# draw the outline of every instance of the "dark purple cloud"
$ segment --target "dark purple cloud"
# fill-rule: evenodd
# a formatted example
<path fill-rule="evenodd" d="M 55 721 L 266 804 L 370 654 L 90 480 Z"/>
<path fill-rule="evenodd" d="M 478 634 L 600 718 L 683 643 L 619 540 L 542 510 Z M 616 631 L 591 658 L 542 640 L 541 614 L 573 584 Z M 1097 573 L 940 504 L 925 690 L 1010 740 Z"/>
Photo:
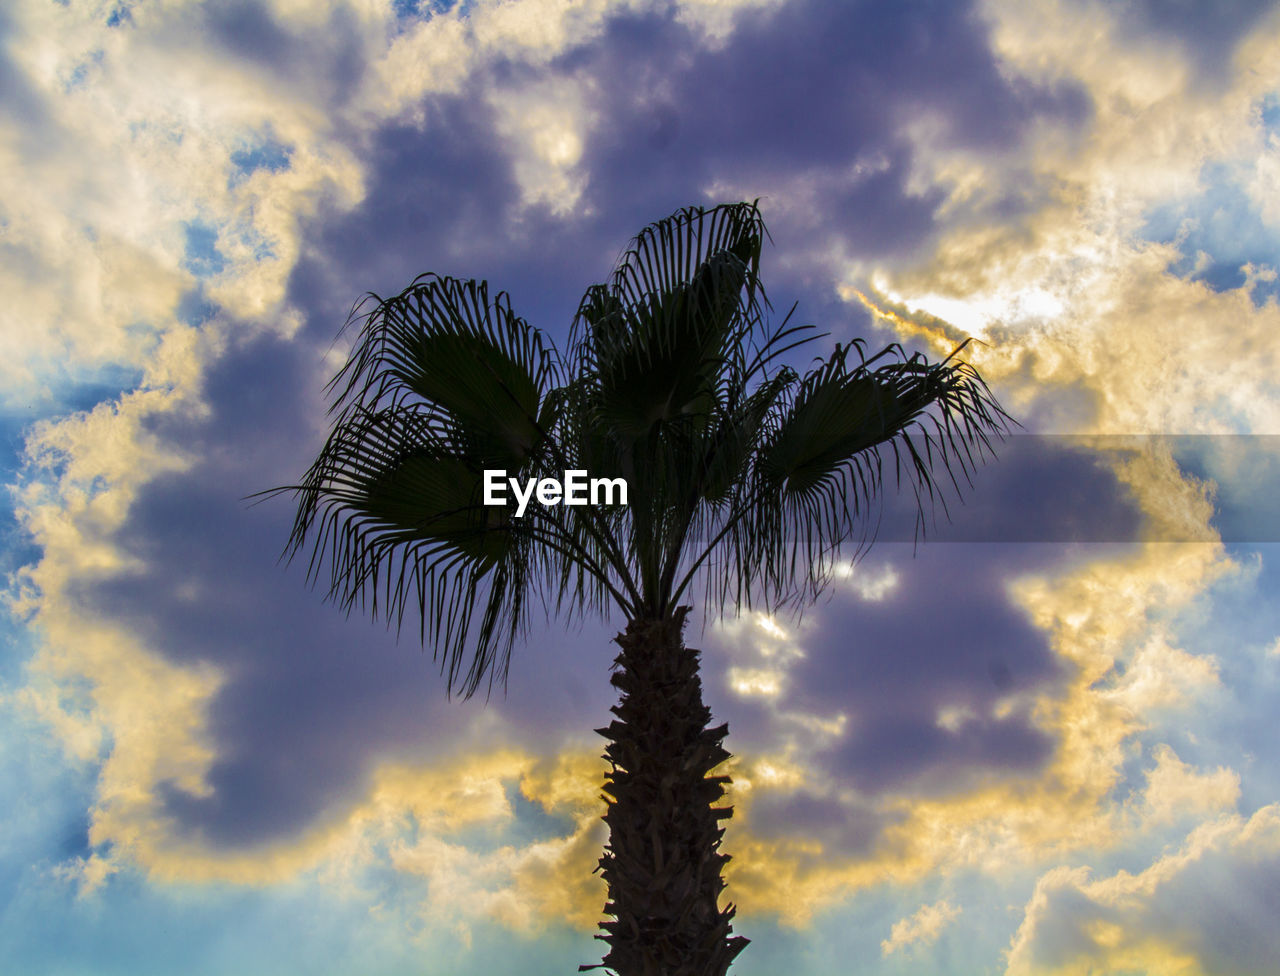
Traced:
<path fill-rule="evenodd" d="M 770 276 L 770 265 L 818 240 L 840 239 L 859 253 L 907 253 L 929 239 L 936 199 L 905 192 L 910 150 L 895 134 L 898 119 L 926 110 L 945 119 L 946 138 L 959 146 L 1009 147 L 1034 112 L 1079 112 L 1070 95 L 1012 89 L 994 70 L 982 25 L 963 7 L 943 3 L 922 8 L 799 3 L 747 16 L 721 50 L 705 51 L 692 32 L 666 16 L 618 16 L 599 40 L 567 52 L 551 69 L 592 76 L 603 122 L 589 137 L 584 160 L 591 217 L 561 219 L 538 207 L 524 209 L 484 89 L 526 83 L 532 69 L 507 62 L 485 69 L 459 93 L 426 101 L 423 126 L 389 126 L 371 143 L 365 200 L 350 214 L 325 213 L 307 228 L 304 255 L 290 279 L 290 297 L 304 315 L 304 328 L 289 344 L 264 338 L 231 347 L 206 379 L 207 418 L 159 420 L 154 433 L 200 459 L 189 471 L 156 479 L 139 495 L 119 540 L 146 568 L 87 588 L 80 596 L 101 615 L 125 622 L 174 661 L 212 661 L 229 679 L 213 705 L 212 729 L 220 754 L 205 799 L 170 790 L 166 802 L 180 824 L 218 844 L 247 844 L 288 834 L 359 792 L 375 756 L 429 757 L 455 750 L 483 702 L 447 702 L 429 655 L 357 615 L 348 620 L 304 585 L 303 566 L 278 567 L 292 512 L 284 499 L 246 509 L 244 495 L 297 479 L 319 446 L 324 354 L 361 291 L 395 292 L 423 270 L 487 278 L 512 294 L 517 311 L 561 340 L 585 286 L 604 277 L 631 234 L 680 205 L 698 202 L 711 179 L 767 188 L 785 173 L 837 173 L 868 153 L 886 161 L 872 179 L 832 197 L 820 227 L 780 226 L 764 269 L 777 305 L 816 291 L 810 311 L 839 333 L 868 326 L 864 316 L 832 303 L 832 284 L 806 269 Z M 971 770 L 1026 768 L 1043 759 L 1048 744 L 1025 724 L 979 721 L 951 735 L 934 726 L 937 706 L 962 701 L 982 710 L 1007 691 L 1054 680 L 1046 647 L 1000 592 L 1012 552 L 938 547 L 905 571 L 897 598 L 873 607 L 838 598 L 821 610 L 811 657 L 796 673 L 799 707 L 857 715 L 857 735 L 824 759 L 837 774 L 874 789 L 945 773 L 947 783 Z M 602 724 L 613 696 L 607 681 L 618 621 L 541 625 L 514 657 L 510 695 L 490 703 L 534 748 Z M 228 46 L 265 65 L 291 57 L 288 36 L 248 7 L 209 11 L 210 27 Z M 1084 462 L 1046 476 L 1032 465 L 1005 486 L 1006 515 L 1035 505 L 1049 486 L 1103 499 L 1106 486 Z M 339 89 L 355 78 L 337 39 L 329 47 Z M 867 840 L 866 823 L 832 824 L 850 845 Z M 749 707 L 724 704 L 727 717 L 755 722 Z M 720 677 L 709 661 L 708 685 Z"/>
<path fill-rule="evenodd" d="M 798 835 L 820 843 L 825 852 L 850 856 L 868 855 L 885 829 L 901 821 L 904 814 L 879 811 L 867 805 L 851 807 L 846 803 L 838 803 L 829 798 L 801 790 L 794 793 L 778 793 L 764 792 L 751 799 L 750 821 L 752 833 L 765 838 L 777 837 L 792 838 Z"/>
<path fill-rule="evenodd" d="M 558 743 L 566 726 L 584 732 L 598 723 L 612 697 L 608 689 L 609 635 L 595 626 L 537 628 L 519 649 L 509 698 L 498 686 L 491 701 L 448 701 L 430 656 L 407 628 L 402 640 L 357 613 L 348 618 L 305 585 L 305 560 L 286 567 L 277 562 L 290 529 L 291 503 L 283 498 L 248 507 L 244 495 L 296 479 L 315 447 L 310 426 L 322 412 L 315 382 L 315 345 L 262 339 L 231 351 L 212 371 L 205 394 L 214 414 L 200 421 L 167 420 L 157 432 L 201 458 L 191 470 L 157 479 L 143 490 L 117 540 L 123 551 L 139 558 L 145 569 L 85 587 L 78 596 L 97 614 L 125 623 L 160 653 L 182 663 L 213 662 L 229 680 L 212 705 L 212 731 L 219 750 L 208 797 L 194 797 L 172 788 L 165 799 L 180 823 L 217 844 L 250 843 L 295 832 L 342 800 L 357 797 L 375 757 L 422 761 L 464 749 L 468 725 L 488 706 L 522 728 L 525 744 Z"/>
<path fill-rule="evenodd" d="M 565 56 L 565 66 L 590 75 L 600 95 L 595 106 L 604 120 L 588 144 L 589 198 L 594 207 L 615 209 L 644 201 L 650 214 L 687 201 L 714 179 L 766 195 L 783 179 L 807 178 L 833 186 L 823 199 L 825 230 L 846 241 L 854 253 L 886 257 L 919 247 L 931 230 L 939 197 L 909 193 L 904 186 L 913 158 L 899 131 L 902 121 L 926 114 L 940 126 L 944 145 L 993 150 L 1013 148 L 1030 119 L 1050 113 L 1079 123 L 1089 112 L 1087 101 L 1076 89 L 1036 89 L 1001 77 L 992 58 L 984 26 L 966 4 L 880 5 L 800 2 L 741 14 L 735 33 L 720 51 L 700 52 L 689 30 L 654 16 L 615 19 L 603 43 Z M 879 169 L 863 181 L 849 181 L 847 171 L 858 161 Z M 1018 198 L 1020 188 L 1010 187 L 1003 206 Z M 671 194 L 686 186 L 683 199 Z"/>
<path fill-rule="evenodd" d="M 1013 693 L 1049 691 L 1063 676 L 1044 635 L 1008 599 L 1005 582 L 1020 573 L 1059 563 L 1065 551 L 1057 545 L 926 545 L 912 558 L 910 545 L 890 545 L 871 550 L 873 564 L 891 563 L 899 582 L 882 601 L 866 601 L 839 587 L 810 617 L 811 624 L 798 638 L 807 656 L 789 667 L 783 709 L 828 718 L 844 713 L 849 719 L 845 734 L 829 746 L 818 741 L 811 758 L 836 779 L 871 793 L 905 789 L 918 793 L 946 792 L 988 775 L 1032 773 L 1050 755 L 1052 743 L 1021 711 L 999 720 L 990 716 L 995 702 Z M 749 741 L 781 732 L 786 724 L 760 702 L 735 700 L 713 682 L 716 709 Z M 966 710 L 969 715 L 951 730 L 938 724 L 942 709 Z M 734 654 L 727 641 L 716 639 L 723 654 L 709 655 L 713 668 L 725 667 Z"/>
<path fill-rule="evenodd" d="M 1186 2 L 1182 0 L 1129 0 L 1119 5 L 1122 27 L 1130 39 L 1157 37 L 1173 39 L 1184 49 L 1193 65 L 1200 67 L 1203 82 L 1218 79 L 1225 81 L 1237 45 L 1264 15 L 1276 7 L 1274 0 L 1231 0 L 1227 2 Z"/>
<path fill-rule="evenodd" d="M 1136 541 L 1145 523 L 1136 499 L 1108 468 L 1104 448 L 1118 439 L 1085 444 L 1067 436 L 1015 434 L 992 444 L 993 454 L 971 466 L 967 474 L 954 463 L 956 482 L 941 477 L 937 500 L 924 499 L 923 521 L 909 482 L 898 488 L 891 453 L 885 456 L 885 485 L 875 538 L 885 542 L 906 542 L 922 539 L 934 542 L 1025 543 L 1126 543 Z"/>
<path fill-rule="evenodd" d="M 301 86 L 325 92 L 331 104 L 341 104 L 354 90 L 366 67 L 366 56 L 362 46 L 361 26 L 352 10 L 334 6 L 325 23 L 311 22 L 303 30 L 279 23 L 265 6 L 243 0 L 228 3 L 217 1 L 205 4 L 201 10 L 204 22 L 203 41 L 221 49 L 228 58 L 248 62 L 283 86 Z"/>

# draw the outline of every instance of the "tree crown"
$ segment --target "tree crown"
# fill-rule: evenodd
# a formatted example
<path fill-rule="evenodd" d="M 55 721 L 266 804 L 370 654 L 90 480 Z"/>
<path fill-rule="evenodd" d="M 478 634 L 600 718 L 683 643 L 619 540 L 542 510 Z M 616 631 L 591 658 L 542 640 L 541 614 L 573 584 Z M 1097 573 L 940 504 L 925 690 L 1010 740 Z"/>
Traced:
<path fill-rule="evenodd" d="M 587 288 L 563 352 L 514 313 L 505 292 L 491 296 L 486 283 L 427 274 L 390 299 L 369 295 L 347 323 L 358 330 L 349 360 L 330 384 L 332 427 L 323 449 L 294 491 L 299 502 L 288 551 L 311 548 L 310 576 L 327 579 L 331 599 L 401 626 L 407 614 L 418 619 L 420 640 L 436 649 L 450 689 L 471 696 L 483 682 L 505 677 L 511 648 L 539 604 L 568 613 L 602 613 L 614 603 L 631 619 L 669 615 L 701 577 L 708 605 L 719 610 L 804 600 L 824 589 L 842 545 L 866 538 L 867 518 L 888 474 L 910 485 L 921 511 L 937 497 L 943 480 L 957 484 L 1006 429 L 1008 418 L 974 369 L 953 355 L 937 363 L 893 345 L 870 357 L 862 340 L 839 345 L 802 375 L 782 361 L 783 355 L 818 338 L 813 326 L 768 323 L 769 304 L 758 274 L 766 227 L 755 202 L 680 210 L 644 229 L 623 253 L 609 281 Z M 629 505 L 526 507 L 483 505 L 483 473 L 494 468 L 525 481 L 576 470 L 627 481 Z"/>

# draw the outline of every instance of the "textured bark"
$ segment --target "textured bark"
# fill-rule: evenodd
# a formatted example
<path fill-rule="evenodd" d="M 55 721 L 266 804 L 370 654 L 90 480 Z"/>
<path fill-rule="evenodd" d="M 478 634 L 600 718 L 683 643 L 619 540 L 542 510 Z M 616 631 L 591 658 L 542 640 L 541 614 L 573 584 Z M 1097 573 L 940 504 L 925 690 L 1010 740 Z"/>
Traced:
<path fill-rule="evenodd" d="M 720 871 L 730 857 L 718 851 L 724 831 L 719 822 L 731 816 L 731 808 L 712 806 L 723 796 L 728 777 L 709 774 L 730 755 L 721 745 L 728 726 L 707 729 L 711 713 L 702 700 L 697 651 L 684 646 L 682 636 L 687 607 L 679 607 L 669 620 L 635 620 L 615 639 L 622 648 L 611 681 L 622 693 L 609 728 L 598 730 L 609 742 L 604 755 L 611 765 L 604 787 L 610 838 L 599 864 L 609 891 L 599 938 L 611 947 L 600 965 L 580 969 L 606 968 L 620 976 L 723 976 L 748 939 L 731 936 L 732 904 L 721 910 L 716 903 L 725 885 Z"/>

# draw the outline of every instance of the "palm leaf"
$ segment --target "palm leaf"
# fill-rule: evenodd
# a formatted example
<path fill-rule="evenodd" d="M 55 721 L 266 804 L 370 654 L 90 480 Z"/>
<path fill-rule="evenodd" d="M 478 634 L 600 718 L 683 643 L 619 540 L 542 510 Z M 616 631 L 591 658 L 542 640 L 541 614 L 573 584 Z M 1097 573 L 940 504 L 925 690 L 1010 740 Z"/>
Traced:
<path fill-rule="evenodd" d="M 318 457 L 294 491 L 299 501 L 289 552 L 313 544 L 309 573 L 314 580 L 328 567 L 328 596 L 349 611 L 357 607 L 400 628 L 410 611 L 419 619 L 419 639 L 435 648 L 450 689 L 472 695 L 486 676 L 505 675 L 511 644 L 524 629 L 530 591 L 556 579 L 558 551 L 544 542 L 545 527 L 514 518 L 509 508 L 484 507 L 481 488 L 485 468 L 506 468 L 512 477 L 539 472 L 548 452 L 549 390 L 558 366 L 539 334 L 513 314 L 505 294 L 490 300 L 486 284 L 425 275 L 392 299 L 371 298 L 374 308 L 363 317 L 349 361 L 330 385 L 335 425 Z"/>
<path fill-rule="evenodd" d="M 937 364 L 893 346 L 869 358 L 861 341 L 842 346 L 802 377 L 780 359 L 817 336 L 811 326 L 766 326 L 767 301 L 758 274 L 766 230 L 755 203 L 681 210 L 643 230 L 625 250 L 608 282 L 588 288 L 574 318 L 566 360 L 484 283 L 425 274 L 390 300 L 371 296 L 349 323 L 359 327 L 349 360 L 330 385 L 333 432 L 296 492 L 299 502 L 289 552 L 312 543 L 311 578 L 327 570 L 330 597 L 349 610 L 357 606 L 400 627 L 407 613 L 419 616 L 421 639 L 434 647 L 453 689 L 471 695 L 485 676 L 505 675 L 507 657 L 535 593 L 568 613 L 602 612 L 611 600 L 631 618 L 666 615 L 704 567 L 710 569 L 705 597 L 722 611 L 761 599 L 770 605 L 822 588 L 834 553 L 867 523 L 888 472 L 911 486 L 921 513 L 944 500 L 943 482 L 958 488 L 1009 420 L 974 369 L 952 356 Z M 627 479 L 631 504 L 604 508 L 530 505 L 525 517 L 480 503 L 483 472 L 496 467 L 523 481 L 578 468 L 594 477 Z"/>
<path fill-rule="evenodd" d="M 760 317 L 763 294 L 758 278 L 760 247 L 767 230 L 754 203 L 703 209 L 688 208 L 645 228 L 624 253 L 609 283 L 589 288 L 579 308 L 571 338 L 571 357 L 580 370 L 591 374 L 597 393 L 596 416 L 620 437 L 641 438 L 658 423 L 706 418 L 715 389 L 726 368 L 740 358 Z"/>
<path fill-rule="evenodd" d="M 487 283 L 424 274 L 396 297 L 385 300 L 370 296 L 375 306 L 363 319 L 351 358 L 329 387 L 335 395 L 332 411 L 365 410 L 387 399 L 408 400 L 429 411 L 434 421 L 472 440 L 476 454 L 496 467 L 519 467 L 531 459 L 540 443 L 539 410 L 544 394 L 555 384 L 559 371 L 553 352 L 544 343 L 542 335 L 513 313 L 505 292 L 489 299 Z"/>
<path fill-rule="evenodd" d="M 861 340 L 841 347 L 805 376 L 761 444 L 753 474 L 758 501 L 735 543 L 742 548 L 737 557 L 748 565 L 759 565 L 771 591 L 812 592 L 822 586 L 833 555 L 856 534 L 864 538 L 884 484 L 889 452 L 895 484 L 908 483 L 917 501 L 918 530 L 923 530 L 925 516 L 934 503 L 946 508 L 944 480 L 959 494 L 976 464 L 985 456 L 994 455 L 993 440 L 1002 437 L 1010 420 L 974 369 L 956 358 L 963 346 L 941 362 L 931 363 L 920 353 L 908 355 L 895 343 L 869 359 Z M 794 589 L 804 571 L 804 586 Z"/>

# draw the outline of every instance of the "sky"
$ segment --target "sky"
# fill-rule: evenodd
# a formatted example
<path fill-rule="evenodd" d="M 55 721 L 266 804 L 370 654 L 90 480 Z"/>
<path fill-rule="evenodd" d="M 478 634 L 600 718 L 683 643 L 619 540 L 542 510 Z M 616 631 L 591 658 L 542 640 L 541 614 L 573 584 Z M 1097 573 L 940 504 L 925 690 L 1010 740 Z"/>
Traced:
<path fill-rule="evenodd" d="M 429 649 L 325 602 L 300 565 L 280 562 L 293 514 L 287 500 L 249 505 L 248 494 L 296 481 L 324 440 L 324 384 L 346 357 L 339 330 L 362 293 L 392 294 L 424 271 L 488 279 L 530 323 L 561 343 L 586 286 L 604 279 L 632 235 L 682 206 L 757 199 L 770 231 L 761 271 L 775 310 L 830 334 L 946 355 L 959 343 L 1021 427 L 919 541 L 901 500 L 889 497 L 878 542 L 802 614 L 696 614 L 689 630 L 715 720 L 729 722 L 734 815 L 725 839 L 736 932 L 751 939 L 733 973 L 1233 976 L 1266 972 L 1280 956 L 1280 748 L 1280 511 L 1272 498 L 1280 461 L 1280 5 L 1254 2 L 1015 0 L 887 3 L 798 0 L 263 0 L 259 2 L 16 0 L 0 10 L 0 563 L 0 970 L 36 974 L 554 974 L 599 960 L 602 740 L 619 619 L 541 619 L 515 652 L 506 690 L 450 701 Z"/>

